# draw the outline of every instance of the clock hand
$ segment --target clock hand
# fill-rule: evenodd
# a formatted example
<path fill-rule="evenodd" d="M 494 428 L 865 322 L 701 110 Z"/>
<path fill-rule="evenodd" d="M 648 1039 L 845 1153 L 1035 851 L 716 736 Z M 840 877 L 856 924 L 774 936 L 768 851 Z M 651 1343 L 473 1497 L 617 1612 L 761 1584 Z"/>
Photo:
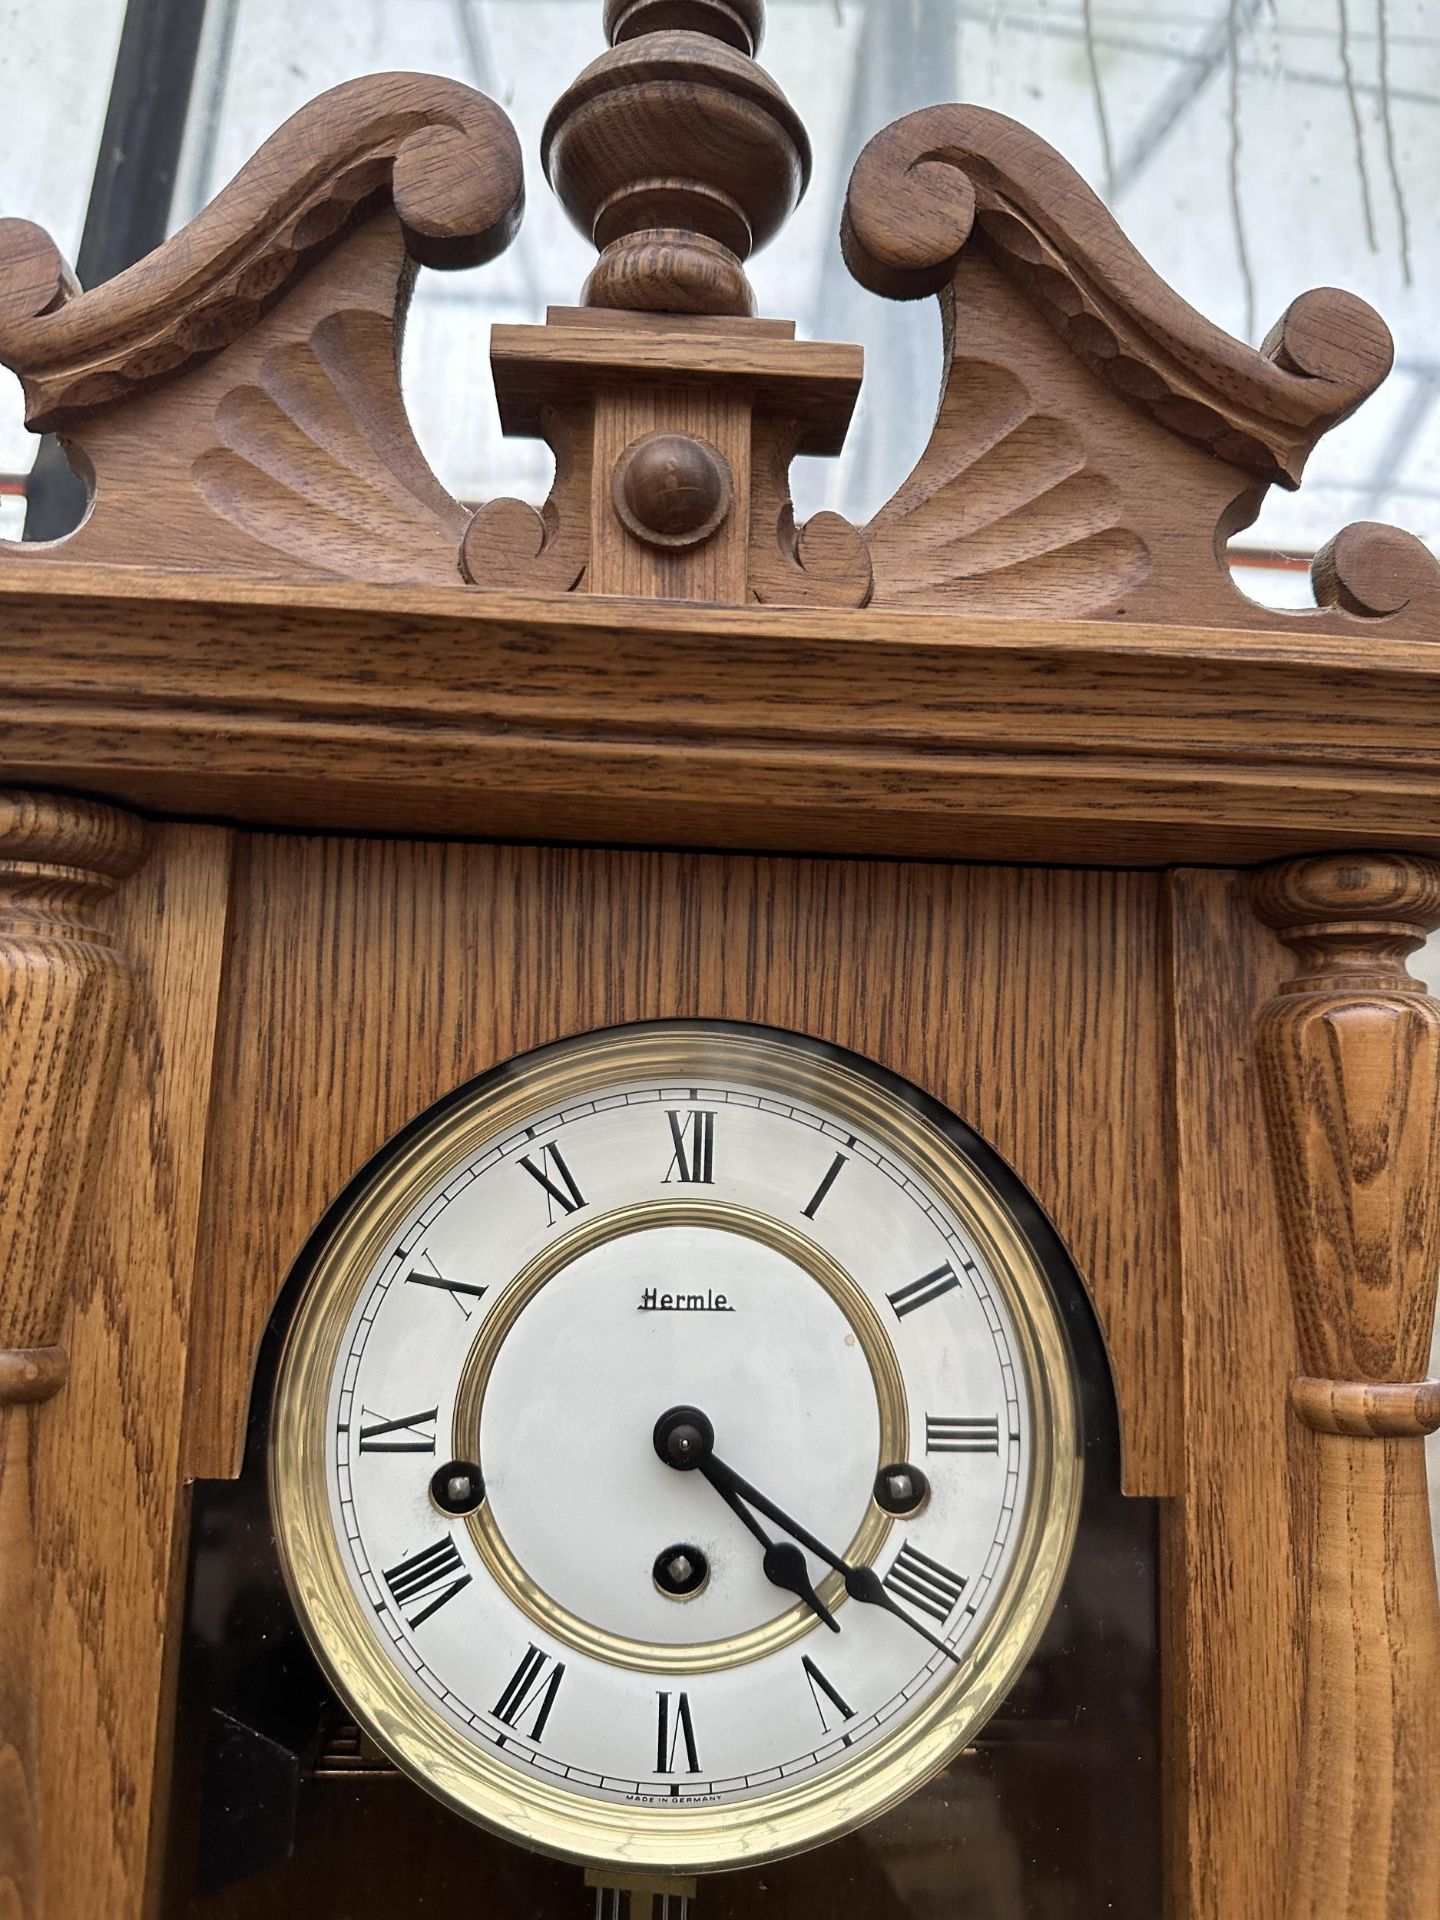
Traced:
<path fill-rule="evenodd" d="M 873 1568 L 852 1566 L 714 1454 L 714 1426 L 699 1408 L 677 1406 L 660 1417 L 653 1435 L 658 1457 L 677 1470 L 698 1470 L 737 1513 L 741 1511 L 733 1502 L 749 1503 L 842 1575 L 848 1595 L 858 1602 L 873 1605 L 891 1613 L 955 1663 L 960 1664 L 960 1655 L 892 1600 Z"/>
<path fill-rule="evenodd" d="M 775 1542 L 740 1498 L 721 1485 L 711 1481 L 726 1504 L 763 1548 L 762 1569 L 770 1583 L 801 1598 L 832 1631 L 840 1632 L 839 1624 L 813 1589 L 802 1552 L 790 1542 Z M 713 1443 L 712 1423 L 696 1408 L 676 1408 L 665 1414 L 655 1428 L 654 1440 L 657 1453 L 669 1465 L 683 1471 L 702 1465 L 701 1456 Z"/>
<path fill-rule="evenodd" d="M 815 1614 L 834 1632 L 840 1632 L 840 1626 L 813 1588 L 804 1557 L 799 1548 L 791 1543 L 773 1541 L 740 1498 L 712 1479 L 711 1483 L 725 1502 L 763 1547 L 762 1570 L 770 1583 L 802 1598 Z"/>
<path fill-rule="evenodd" d="M 956 1664 L 960 1664 L 960 1655 L 897 1604 L 886 1591 L 878 1575 L 868 1566 L 854 1566 L 835 1553 L 711 1452 L 707 1460 L 699 1463 L 698 1470 L 718 1488 L 725 1485 L 743 1500 L 751 1502 L 774 1523 L 792 1534 L 794 1538 L 841 1574 L 848 1594 L 854 1600 L 879 1607 L 903 1622 Z"/>

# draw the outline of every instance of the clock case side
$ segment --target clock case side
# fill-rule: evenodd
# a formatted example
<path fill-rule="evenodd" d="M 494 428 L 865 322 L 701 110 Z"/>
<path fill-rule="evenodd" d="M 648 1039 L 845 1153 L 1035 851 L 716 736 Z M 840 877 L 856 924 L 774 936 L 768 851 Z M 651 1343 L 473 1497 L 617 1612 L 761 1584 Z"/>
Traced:
<path fill-rule="evenodd" d="M 983 1836 L 990 1796 L 1048 1857 L 1041 1878 L 1070 1873 L 1090 1892 L 1101 1880 L 1115 1912 L 1147 1920 L 1159 1897 L 1161 1863 L 1158 1773 L 1157 1516 L 1153 1503 L 1121 1497 L 1119 1433 L 1109 1363 L 1087 1293 L 1049 1221 L 1007 1163 L 970 1128 L 901 1078 L 805 1034 L 785 1033 L 785 1044 L 877 1083 L 963 1151 L 1010 1214 L 1049 1282 L 1073 1357 L 1086 1470 L 1079 1533 L 1057 1606 L 1017 1684 L 975 1741 L 935 1786 L 962 1837 L 970 1824 Z M 412 1792 L 354 1727 L 305 1646 L 281 1574 L 267 1485 L 274 1397 L 290 1327 L 317 1263 L 359 1195 L 445 1113 L 507 1083 L 573 1036 L 503 1063 L 443 1096 L 388 1140 L 336 1198 L 287 1277 L 261 1342 L 250 1401 L 244 1459 L 238 1480 L 199 1483 L 194 1490 L 189 1598 L 178 1694 L 181 1793 L 173 1819 L 165 1913 L 190 1915 L 186 1889 L 221 1898 L 217 1914 L 248 1912 L 246 1882 L 270 1912 L 287 1913 L 295 1893 L 282 1865 L 310 1800 L 342 1771 L 391 1796 Z M 1132 1825 L 1132 1846 L 1123 1865 L 1098 1847 L 1081 1874 L 1027 1802 L 1026 1769 L 1073 1716 L 1069 1787 L 1049 1786 L 1075 1805 L 1070 1831 L 1097 1836 L 1122 1816 Z M 777 1915 L 794 1899 L 797 1920 L 832 1873 L 853 1885 L 857 1851 L 872 1851 L 870 1828 L 826 1844 L 809 1869 L 793 1857 L 739 1872 L 743 1885 L 765 1880 Z M 456 1887 L 494 1881 L 494 1843 L 436 1811 L 414 1816 L 427 1833 L 426 1854 L 451 1860 Z M 529 1899 L 560 1901 L 564 1869 L 538 1857 L 509 1875 L 525 1882 Z M 694 1020 L 646 1023 L 631 1032 L 682 1037 L 694 1031 L 773 1034 L 745 1023 Z M 877 1831 L 901 1834 L 908 1816 L 903 1806 L 881 1816 Z M 378 1855 L 356 1880 L 356 1889 L 387 1869 Z M 431 1866 L 431 1897 L 443 1899 L 450 1884 Z M 204 1622 L 221 1616 L 230 1624 L 222 1637 L 206 1632 Z"/>

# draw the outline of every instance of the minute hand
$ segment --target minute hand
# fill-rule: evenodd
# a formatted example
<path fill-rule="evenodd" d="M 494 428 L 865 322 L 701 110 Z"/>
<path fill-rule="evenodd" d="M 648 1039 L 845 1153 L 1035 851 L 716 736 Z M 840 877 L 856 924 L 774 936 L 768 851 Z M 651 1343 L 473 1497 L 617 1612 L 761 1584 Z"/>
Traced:
<path fill-rule="evenodd" d="M 841 1575 L 848 1595 L 858 1602 L 878 1606 L 899 1619 L 958 1665 L 961 1656 L 903 1609 L 890 1596 L 870 1566 L 853 1567 L 712 1452 L 698 1463 L 698 1469 L 723 1497 L 731 1493 L 748 1502 Z"/>

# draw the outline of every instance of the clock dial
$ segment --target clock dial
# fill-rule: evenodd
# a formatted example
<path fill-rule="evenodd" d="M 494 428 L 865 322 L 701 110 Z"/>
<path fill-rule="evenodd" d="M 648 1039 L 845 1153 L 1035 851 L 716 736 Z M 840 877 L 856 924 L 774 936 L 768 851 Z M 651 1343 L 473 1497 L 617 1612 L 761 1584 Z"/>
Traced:
<path fill-rule="evenodd" d="M 962 1130 L 897 1083 L 789 1035 L 680 1022 L 617 1030 L 544 1050 L 465 1092 L 415 1126 L 364 1180 L 323 1240 L 286 1346 L 273 1432 L 272 1499 L 286 1574 L 316 1651 L 359 1719 L 399 1764 L 459 1810 L 529 1843 L 584 1860 L 697 1871 L 808 1845 L 877 1811 L 941 1766 L 1003 1696 L 1050 1611 L 1069 1549 L 1079 1492 L 1077 1421 L 1067 1348 L 1035 1253 Z"/>

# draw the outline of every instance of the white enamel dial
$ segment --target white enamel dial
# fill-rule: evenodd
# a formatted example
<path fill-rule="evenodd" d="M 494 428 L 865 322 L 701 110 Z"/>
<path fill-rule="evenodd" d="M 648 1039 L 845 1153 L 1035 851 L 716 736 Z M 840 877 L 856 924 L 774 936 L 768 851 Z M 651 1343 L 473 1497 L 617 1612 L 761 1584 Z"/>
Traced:
<path fill-rule="evenodd" d="M 1031 1252 L 975 1166 L 910 1102 L 817 1050 L 761 1030 L 680 1025 L 620 1030 L 545 1052 L 422 1125 L 357 1198 L 322 1250 L 293 1328 L 277 1398 L 273 1478 L 278 1535 L 302 1619 L 342 1694 L 398 1762 L 463 1812 L 558 1853 L 678 1869 L 722 1865 L 805 1844 L 867 1816 L 939 1766 L 1003 1694 L 1047 1615 L 1067 1553 L 1078 1487 L 1074 1407 L 1063 1340 Z"/>

